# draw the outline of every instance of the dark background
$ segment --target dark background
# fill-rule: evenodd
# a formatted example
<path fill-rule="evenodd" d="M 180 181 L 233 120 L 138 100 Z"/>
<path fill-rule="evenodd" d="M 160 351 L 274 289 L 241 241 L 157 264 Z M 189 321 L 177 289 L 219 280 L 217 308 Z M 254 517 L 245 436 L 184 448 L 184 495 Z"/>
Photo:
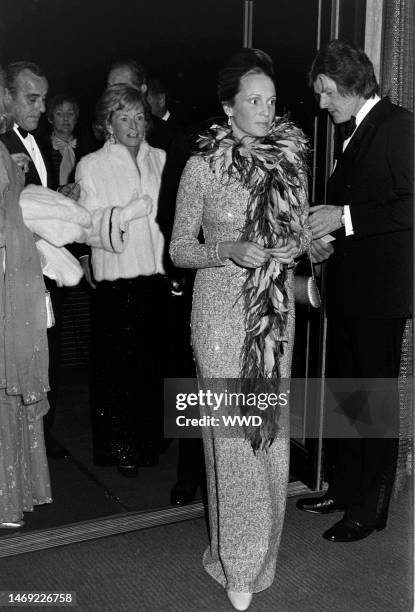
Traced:
<path fill-rule="evenodd" d="M 215 82 L 217 70 L 226 58 L 243 44 L 243 0 L 0 0 L 0 64 L 5 65 L 10 61 L 26 59 L 40 63 L 48 78 L 50 94 L 66 91 L 74 93 L 80 100 L 84 123 L 92 119 L 94 106 L 104 87 L 109 65 L 115 60 L 130 57 L 146 66 L 149 73 L 158 74 L 168 81 L 175 98 L 181 101 L 197 120 L 220 113 L 215 96 Z M 253 45 L 268 52 L 274 59 L 277 77 L 278 114 L 290 110 L 302 127 L 310 132 L 313 107 L 311 94 L 307 86 L 306 75 L 316 50 L 318 0 L 254 0 Z"/>

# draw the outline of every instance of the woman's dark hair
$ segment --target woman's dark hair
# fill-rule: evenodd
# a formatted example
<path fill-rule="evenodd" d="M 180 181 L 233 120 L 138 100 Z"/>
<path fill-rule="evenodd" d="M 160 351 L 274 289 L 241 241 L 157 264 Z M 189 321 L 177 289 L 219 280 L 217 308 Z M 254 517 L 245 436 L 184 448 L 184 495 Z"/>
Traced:
<path fill-rule="evenodd" d="M 152 125 L 151 116 L 151 109 L 145 95 L 142 91 L 130 85 L 116 84 L 106 89 L 98 102 L 96 106 L 96 116 L 95 127 L 103 133 L 106 138 L 109 134 L 108 129 L 108 123 L 110 123 L 113 112 L 120 110 L 128 110 L 137 106 L 142 106 L 146 124 L 146 134 Z"/>
<path fill-rule="evenodd" d="M 327 46 L 318 53 L 314 60 L 309 73 L 309 83 L 311 87 L 316 80 L 319 74 L 323 74 L 330 78 L 336 83 L 339 93 L 344 96 L 357 95 L 367 99 L 373 97 L 379 90 L 372 63 L 364 52 L 356 47 L 344 41 L 338 40 L 331 40 Z"/>
<path fill-rule="evenodd" d="M 71 104 L 74 110 L 77 119 L 79 118 L 79 114 L 80 110 L 78 101 L 75 97 L 69 94 L 57 94 L 48 100 L 47 105 L 47 118 L 52 121 L 53 114 L 57 108 L 61 106 L 65 103 Z"/>
<path fill-rule="evenodd" d="M 269 55 L 258 49 L 250 49 L 244 48 L 233 55 L 227 62 L 220 71 L 218 77 L 217 93 L 219 100 L 223 105 L 225 103 L 232 104 L 236 95 L 239 91 L 241 78 L 249 74 L 264 74 L 270 78 L 274 83 L 274 71 L 272 61 Z"/>

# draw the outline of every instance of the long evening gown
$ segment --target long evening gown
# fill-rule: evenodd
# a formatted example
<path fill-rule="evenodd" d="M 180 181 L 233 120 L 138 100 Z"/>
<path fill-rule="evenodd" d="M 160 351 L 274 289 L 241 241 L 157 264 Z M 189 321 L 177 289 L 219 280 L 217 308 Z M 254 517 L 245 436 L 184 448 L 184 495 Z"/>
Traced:
<path fill-rule="evenodd" d="M 26 272 L 18 267 L 6 266 L 13 256 L 1 242 L 2 232 L 0 227 L 0 523 L 16 522 L 22 519 L 24 512 L 33 510 L 35 505 L 52 502 L 50 481 L 43 434 L 43 418 L 49 407 L 46 395 L 47 388 L 42 382 L 47 373 L 47 356 L 40 357 L 46 352 L 46 317 L 44 323 L 44 346 L 40 343 L 27 348 L 27 353 L 20 349 L 20 360 L 7 349 L 11 334 L 15 343 L 24 345 L 25 334 L 20 332 L 23 325 L 37 325 L 38 295 L 35 290 L 39 285 L 41 289 L 40 298 L 44 304 L 44 281 L 25 277 L 35 269 L 41 275 L 40 263 L 31 260 L 38 256 L 32 237 L 27 236 L 28 230 L 24 227 L 18 201 L 19 195 L 24 184 L 23 175 L 11 159 L 4 146 L 0 142 L 0 214 L 5 213 L 5 231 L 10 233 L 9 240 L 14 241 L 15 250 L 30 242 L 33 250 L 25 252 L 15 261 L 26 268 Z M 12 310 L 7 309 L 8 282 L 20 285 L 18 295 L 27 302 L 28 318 L 12 320 L 15 311 L 26 312 L 21 305 L 12 301 Z M 33 352 L 32 359 L 26 359 L 27 370 L 24 375 L 20 361 L 22 355 L 30 355 L 30 348 Z M 17 227 L 12 226 L 10 220 L 13 216 Z M 14 374 L 18 371 L 21 379 Z"/>
<path fill-rule="evenodd" d="M 202 428 L 207 472 L 210 533 L 210 545 L 205 552 L 203 560 L 205 570 L 227 590 L 257 592 L 269 587 L 273 580 L 284 517 L 289 466 L 289 430 L 287 410 L 281 411 L 279 435 L 267 452 L 261 451 L 254 456 L 250 443 L 243 439 L 243 434 L 237 438 L 222 438 L 217 436 L 214 428 Z M 170 250 L 174 262 L 180 266 L 198 268 L 194 289 L 192 315 L 192 342 L 199 378 L 236 378 L 240 376 L 241 350 L 245 336 L 243 302 L 240 295 L 246 271 L 229 260 L 223 265 L 216 252 L 217 242 L 239 240 L 244 223 L 249 193 L 238 181 L 222 182 L 211 172 L 208 164 L 203 158 L 196 156 L 190 159 L 184 171 L 178 195 L 175 223 Z M 293 273 L 289 272 L 287 283 L 290 313 L 284 354 L 280 363 L 282 377 L 289 377 L 294 333 Z M 197 239 L 202 226 L 205 242 L 201 245 Z"/>

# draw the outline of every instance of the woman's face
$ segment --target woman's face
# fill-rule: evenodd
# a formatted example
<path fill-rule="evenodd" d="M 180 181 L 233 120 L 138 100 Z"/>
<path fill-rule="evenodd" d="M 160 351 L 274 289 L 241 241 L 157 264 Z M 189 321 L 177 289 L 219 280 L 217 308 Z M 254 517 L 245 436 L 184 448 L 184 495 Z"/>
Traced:
<path fill-rule="evenodd" d="M 75 128 L 77 120 L 77 115 L 76 110 L 71 102 L 63 102 L 62 104 L 55 108 L 52 114 L 51 121 L 56 135 L 65 138 L 71 137 Z"/>
<path fill-rule="evenodd" d="M 224 105 L 224 109 L 227 115 L 231 117 L 231 122 L 233 134 L 240 139 L 247 136 L 253 138 L 259 138 L 263 137 L 268 133 L 275 116 L 275 110 L 276 94 L 274 85 L 272 80 L 264 74 L 247 74 L 241 78 L 239 91 L 234 99 L 233 105 Z"/>
<path fill-rule="evenodd" d="M 139 105 L 129 109 L 117 110 L 113 112 L 108 128 L 109 132 L 114 138 L 116 143 L 123 145 L 129 149 L 138 150 L 145 137 L 146 127 L 146 121 L 143 106 Z"/>

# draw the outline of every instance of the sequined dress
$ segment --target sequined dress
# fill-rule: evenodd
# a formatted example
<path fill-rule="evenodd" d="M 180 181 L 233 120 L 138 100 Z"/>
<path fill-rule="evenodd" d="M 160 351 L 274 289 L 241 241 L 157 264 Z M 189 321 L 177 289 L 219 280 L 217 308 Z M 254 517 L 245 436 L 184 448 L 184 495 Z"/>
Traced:
<path fill-rule="evenodd" d="M 241 350 L 245 336 L 243 303 L 240 294 L 245 275 L 245 270 L 227 259 L 225 264 L 217 257 L 217 242 L 239 240 L 244 223 L 249 194 L 238 181 L 224 182 L 215 176 L 203 158 L 196 156 L 190 159 L 184 171 L 178 195 L 175 221 L 170 249 L 171 257 L 177 266 L 198 268 L 194 288 L 192 314 L 192 344 L 199 376 L 206 378 L 239 377 Z M 203 432 L 208 486 L 210 533 L 211 542 L 204 555 L 203 562 L 206 571 L 227 590 L 257 592 L 269 587 L 274 578 L 278 551 L 284 517 L 289 465 L 289 436 L 287 412 L 281 414 L 279 435 L 268 452 L 261 451 L 255 456 L 249 443 L 241 438 L 233 439 L 216 437 L 214 428 L 203 428 Z M 294 328 L 294 306 L 292 288 L 292 276 L 289 271 L 287 283 L 290 307 L 286 347 L 281 363 L 281 376 L 288 377 L 290 373 Z M 201 244 L 197 238 L 202 227 L 205 243 Z"/>
<path fill-rule="evenodd" d="M 49 409 L 46 393 L 47 389 L 47 364 L 46 323 L 44 287 L 38 255 L 30 232 L 24 226 L 18 202 L 18 198 L 24 183 L 22 175 L 0 142 L 0 396 L 0 523 L 21 521 L 24 512 L 33 510 L 34 506 L 52 502 L 50 481 L 43 434 L 43 417 Z M 15 285 L 16 289 L 10 298 L 10 285 Z M 33 334 L 26 334 L 25 326 L 34 330 Z M 26 249 L 31 244 L 32 250 Z"/>

